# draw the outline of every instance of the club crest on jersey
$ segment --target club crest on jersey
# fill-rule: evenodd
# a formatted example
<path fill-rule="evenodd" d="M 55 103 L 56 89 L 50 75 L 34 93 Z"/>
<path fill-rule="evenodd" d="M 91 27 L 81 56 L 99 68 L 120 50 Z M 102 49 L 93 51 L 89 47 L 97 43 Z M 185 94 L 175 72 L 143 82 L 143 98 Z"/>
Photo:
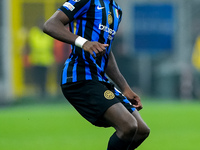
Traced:
<path fill-rule="evenodd" d="M 71 4 L 72 3 L 66 2 L 62 5 L 67 8 L 71 11 L 72 11 L 76 8 Z"/>
<path fill-rule="evenodd" d="M 113 92 L 109 90 L 106 90 L 104 93 L 104 97 L 109 100 L 111 100 L 111 99 L 115 98 L 115 96 Z"/>
<path fill-rule="evenodd" d="M 108 23 L 110 26 L 113 22 L 113 18 L 111 14 L 111 12 L 109 12 L 108 17 Z"/>

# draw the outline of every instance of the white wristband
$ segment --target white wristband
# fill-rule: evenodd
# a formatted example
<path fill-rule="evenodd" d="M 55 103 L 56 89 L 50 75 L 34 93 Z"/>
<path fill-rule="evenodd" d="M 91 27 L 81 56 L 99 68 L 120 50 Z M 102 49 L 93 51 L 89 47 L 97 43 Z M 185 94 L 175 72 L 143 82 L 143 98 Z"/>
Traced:
<path fill-rule="evenodd" d="M 89 41 L 88 40 L 80 36 L 78 36 L 75 41 L 75 46 L 82 48 L 85 43 L 85 42 Z"/>

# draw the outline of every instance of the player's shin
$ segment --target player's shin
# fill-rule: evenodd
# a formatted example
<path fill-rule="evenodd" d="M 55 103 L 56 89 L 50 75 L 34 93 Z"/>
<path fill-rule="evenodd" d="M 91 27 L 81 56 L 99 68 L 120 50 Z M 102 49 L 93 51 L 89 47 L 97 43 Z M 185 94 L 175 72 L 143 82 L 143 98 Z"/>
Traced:
<path fill-rule="evenodd" d="M 143 143 L 145 139 L 149 136 L 149 132 L 140 136 L 136 135 L 135 139 L 132 141 L 127 150 L 134 150 Z"/>

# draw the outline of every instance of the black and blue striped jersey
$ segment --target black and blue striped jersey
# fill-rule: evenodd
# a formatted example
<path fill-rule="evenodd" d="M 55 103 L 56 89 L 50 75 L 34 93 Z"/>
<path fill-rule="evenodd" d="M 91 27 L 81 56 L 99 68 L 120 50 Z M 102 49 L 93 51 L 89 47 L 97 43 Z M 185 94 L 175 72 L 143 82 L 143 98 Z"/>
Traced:
<path fill-rule="evenodd" d="M 122 15 L 122 11 L 118 4 L 112 0 L 68 0 L 58 9 L 64 12 L 70 20 L 70 31 L 75 34 L 81 36 L 90 41 L 97 41 L 105 44 L 109 44 L 109 47 L 106 48 L 106 53 L 102 56 L 94 59 L 91 54 L 76 46 L 72 46 L 72 52 L 70 56 L 66 61 L 62 76 L 62 84 L 71 82 L 75 82 L 85 80 L 94 80 L 108 82 L 108 80 L 105 74 L 105 70 L 107 66 L 108 61 L 108 57 L 111 49 L 111 45 L 118 28 Z"/>

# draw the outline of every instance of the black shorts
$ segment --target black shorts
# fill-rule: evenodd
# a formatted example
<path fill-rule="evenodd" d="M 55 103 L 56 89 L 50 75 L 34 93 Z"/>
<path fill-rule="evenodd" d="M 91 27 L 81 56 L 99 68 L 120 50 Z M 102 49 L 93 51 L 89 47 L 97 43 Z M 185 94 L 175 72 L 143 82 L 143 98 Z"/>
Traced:
<path fill-rule="evenodd" d="M 73 83 L 68 83 L 64 85 L 61 86 L 62 88 L 63 93 L 66 98 L 79 113 L 86 119 L 93 124 L 97 126 L 109 127 L 110 125 L 105 122 L 102 117 L 105 111 L 114 104 L 121 102 L 127 109 L 131 114 L 135 109 L 127 99 L 127 98 L 122 95 L 114 86 L 112 83 L 101 82 L 97 81 L 89 80 L 87 81 L 81 81 Z"/>

